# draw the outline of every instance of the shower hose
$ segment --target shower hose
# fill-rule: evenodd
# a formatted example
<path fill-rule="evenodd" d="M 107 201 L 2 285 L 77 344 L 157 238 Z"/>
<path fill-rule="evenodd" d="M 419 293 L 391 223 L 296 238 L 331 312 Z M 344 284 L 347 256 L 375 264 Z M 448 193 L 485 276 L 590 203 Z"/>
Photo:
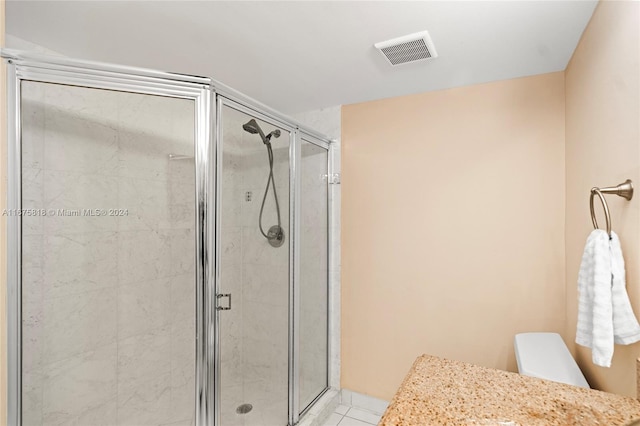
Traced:
<path fill-rule="evenodd" d="M 282 234 L 280 211 L 276 188 L 274 179 L 273 170 L 273 153 L 271 144 L 267 142 L 266 146 L 268 154 L 269 168 L 269 174 L 266 186 L 261 205 L 259 216 L 259 225 L 260 231 L 265 238 L 270 239 L 274 236 L 270 237 L 264 230 L 262 224 L 262 220 L 264 208 L 270 185 L 272 186 L 276 208 L 277 213 L 278 227 L 278 232 Z"/>

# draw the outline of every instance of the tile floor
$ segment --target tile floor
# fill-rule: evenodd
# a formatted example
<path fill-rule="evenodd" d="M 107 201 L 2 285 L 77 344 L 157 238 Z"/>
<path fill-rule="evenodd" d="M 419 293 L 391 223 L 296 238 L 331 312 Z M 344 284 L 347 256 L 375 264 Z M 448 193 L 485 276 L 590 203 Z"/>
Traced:
<path fill-rule="evenodd" d="M 325 422 L 322 426 L 366 426 L 377 425 L 381 418 L 381 416 L 365 409 L 343 405 L 339 405 L 336 409 Z"/>

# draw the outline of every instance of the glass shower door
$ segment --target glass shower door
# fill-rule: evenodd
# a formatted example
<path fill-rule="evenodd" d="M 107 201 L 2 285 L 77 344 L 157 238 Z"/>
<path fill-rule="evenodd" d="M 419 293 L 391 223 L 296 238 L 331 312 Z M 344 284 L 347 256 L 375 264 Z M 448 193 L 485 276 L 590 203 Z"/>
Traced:
<path fill-rule="evenodd" d="M 299 300 L 299 350 L 297 355 L 299 360 L 299 408 L 302 413 L 328 386 L 328 174 L 328 149 L 310 142 L 302 138 L 300 145 L 300 157 L 299 166 L 300 172 L 299 235 L 298 239 L 300 251 L 298 282 Z"/>
<path fill-rule="evenodd" d="M 196 285 L 194 123 L 195 108 L 193 100 L 29 81 L 21 82 L 22 223 L 21 373 L 22 425 L 193 425 L 195 417 Z"/>
<path fill-rule="evenodd" d="M 219 246 L 218 309 L 217 313 L 219 354 L 218 382 L 219 425 L 225 425 L 285 426 L 288 422 L 289 301 L 289 153 L 291 133 L 222 102 L 219 106 L 218 171 L 218 208 Z"/>

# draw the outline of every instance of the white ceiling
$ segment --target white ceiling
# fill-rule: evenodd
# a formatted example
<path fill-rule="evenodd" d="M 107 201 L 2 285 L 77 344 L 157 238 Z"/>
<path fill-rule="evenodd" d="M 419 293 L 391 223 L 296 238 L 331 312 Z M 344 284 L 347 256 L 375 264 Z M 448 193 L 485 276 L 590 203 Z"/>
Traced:
<path fill-rule="evenodd" d="M 565 68 L 598 1 L 305 1 L 159 1 L 10 1 L 6 3 L 7 33 L 71 57 L 109 62 L 212 77 L 283 112 L 293 113 L 331 106 L 557 71 Z M 439 56 L 434 60 L 391 67 L 372 44 L 422 30 L 429 30 Z"/>

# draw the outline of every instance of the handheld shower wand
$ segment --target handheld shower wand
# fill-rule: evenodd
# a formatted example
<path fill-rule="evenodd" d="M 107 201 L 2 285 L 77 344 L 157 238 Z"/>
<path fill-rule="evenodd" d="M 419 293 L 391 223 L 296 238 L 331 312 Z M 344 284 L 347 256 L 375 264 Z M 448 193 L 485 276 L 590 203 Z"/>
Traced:
<path fill-rule="evenodd" d="M 279 138 L 281 134 L 281 130 L 277 129 L 271 132 L 266 136 L 258 124 L 255 119 L 251 119 L 251 120 L 243 125 L 243 129 L 249 133 L 254 134 L 259 134 L 264 144 L 266 145 L 270 143 L 271 137 Z"/>
<path fill-rule="evenodd" d="M 271 143 L 271 137 L 279 138 L 281 134 L 280 130 L 276 129 L 266 136 L 254 118 L 242 126 L 245 131 L 252 134 L 259 134 L 263 142 L 267 149 L 269 166 L 269 174 L 260 210 L 258 223 L 260 231 L 264 237 L 268 240 L 269 244 L 274 247 L 280 247 L 284 242 L 284 232 L 281 225 L 281 220 L 279 204 L 273 172 L 273 153 Z M 278 225 L 272 225 L 265 234 L 262 223 L 263 212 L 270 184 L 273 190 L 276 208 Z"/>

